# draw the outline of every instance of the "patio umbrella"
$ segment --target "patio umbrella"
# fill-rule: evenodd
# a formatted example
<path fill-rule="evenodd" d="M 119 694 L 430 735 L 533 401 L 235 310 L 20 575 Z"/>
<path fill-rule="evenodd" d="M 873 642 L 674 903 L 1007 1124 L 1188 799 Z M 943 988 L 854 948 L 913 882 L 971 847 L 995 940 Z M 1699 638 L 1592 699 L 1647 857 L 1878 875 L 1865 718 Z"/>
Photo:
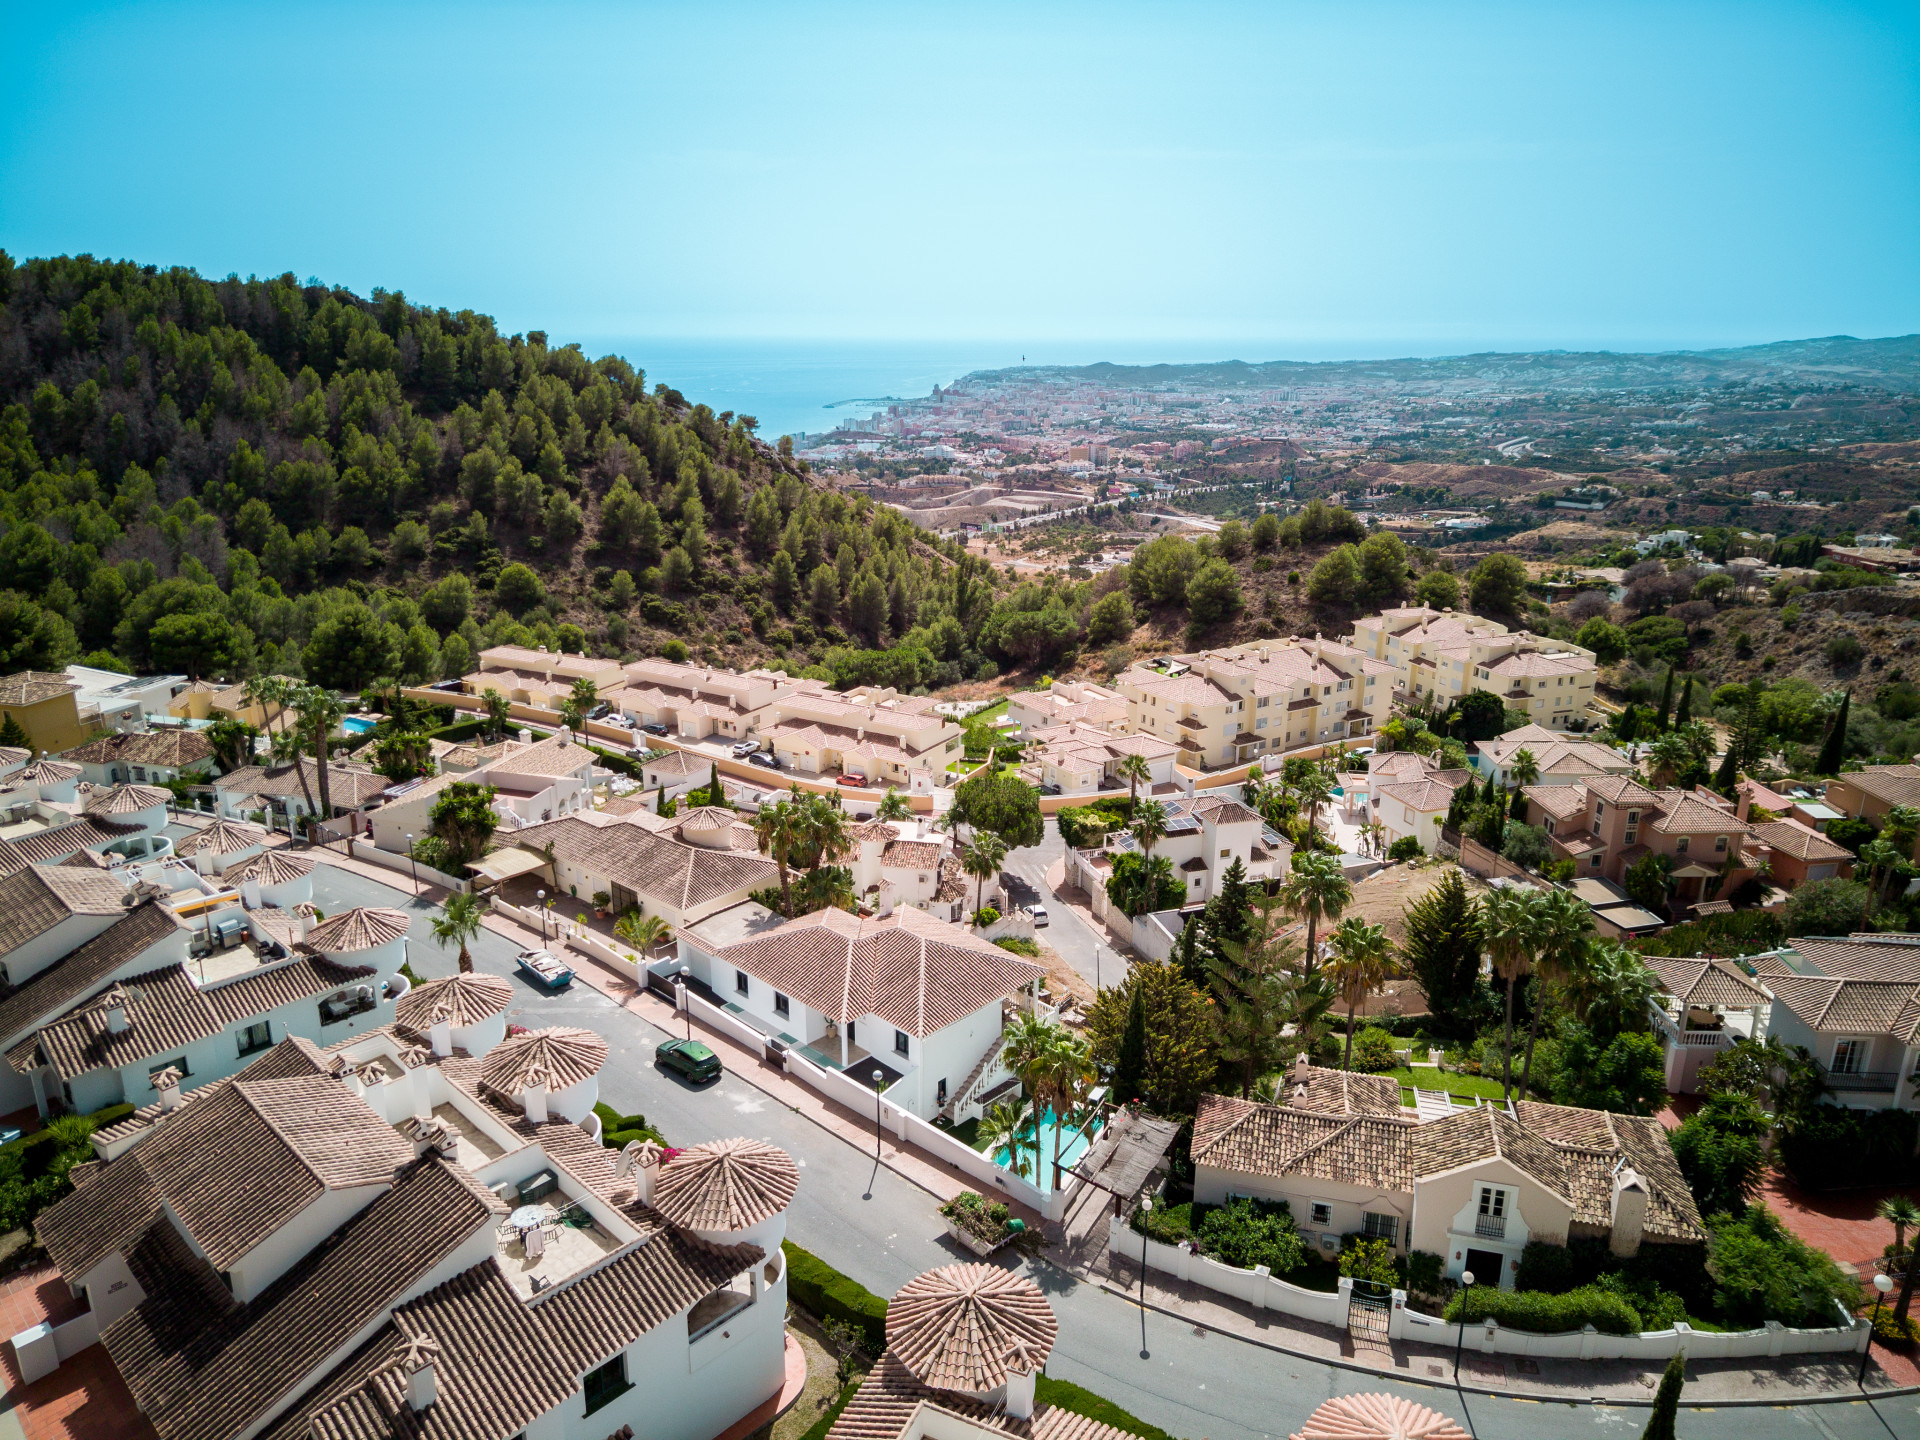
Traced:
<path fill-rule="evenodd" d="M 1321 1405 L 1290 1440 L 1471 1440 L 1469 1433 L 1445 1415 L 1412 1401 L 1384 1393 L 1368 1393 L 1337 1397 Z"/>

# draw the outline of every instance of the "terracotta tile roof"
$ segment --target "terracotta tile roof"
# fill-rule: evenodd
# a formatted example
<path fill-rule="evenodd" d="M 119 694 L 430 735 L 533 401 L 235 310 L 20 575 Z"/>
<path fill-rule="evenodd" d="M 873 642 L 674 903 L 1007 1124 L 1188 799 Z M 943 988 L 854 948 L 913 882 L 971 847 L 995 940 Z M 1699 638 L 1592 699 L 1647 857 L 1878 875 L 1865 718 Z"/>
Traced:
<path fill-rule="evenodd" d="M 113 915 L 127 909 L 127 891 L 115 878 L 96 872 L 58 869 L 33 863 L 0 876 L 0 957 L 48 931 L 72 915 Z"/>
<path fill-rule="evenodd" d="M 271 767 L 251 766 L 234 771 L 213 782 L 220 792 L 273 798 L 304 797 L 300 774 L 305 774 L 307 786 L 318 804 L 318 767 L 311 758 L 304 757 L 298 762 L 299 770 L 292 764 Z M 328 767 L 330 791 L 334 804 L 357 808 L 382 795 L 391 783 L 387 778 L 363 767 L 330 763 Z"/>
<path fill-rule="evenodd" d="M 704 773 L 709 769 L 709 763 L 684 751 L 672 750 L 666 755 L 645 761 L 643 766 L 646 770 L 665 775 L 684 775 Z"/>
<path fill-rule="evenodd" d="M 312 874 L 318 862 L 316 857 L 310 854 L 297 854 L 282 847 L 265 851 L 261 854 L 223 872 L 223 878 L 235 882 L 252 878 L 262 885 L 274 885 Z"/>
<path fill-rule="evenodd" d="M 729 828 L 740 819 L 737 813 L 727 808 L 715 806 L 701 806 L 689 809 L 678 816 L 680 829 L 709 830 L 707 831 Z"/>
<path fill-rule="evenodd" d="M 174 848 L 176 855 L 193 855 L 205 850 L 216 856 L 230 855 L 257 848 L 264 844 L 267 833 L 263 828 L 220 817 L 192 834 L 175 841 Z"/>
<path fill-rule="evenodd" d="M 1203 798 L 1190 804 L 1187 808 L 1195 817 L 1209 822 L 1217 826 L 1244 823 L 1259 823 L 1262 817 L 1239 801 L 1216 796 Z"/>
<path fill-rule="evenodd" d="M 405 912 L 388 908 L 357 907 L 329 918 L 309 931 L 305 944 L 315 951 L 331 953 L 351 953 L 378 948 L 407 935 L 411 921 Z"/>
<path fill-rule="evenodd" d="M 0 678 L 0 704 L 19 705 L 32 705 L 80 689 L 79 684 L 63 673 L 39 672 L 28 670 Z"/>
<path fill-rule="evenodd" d="M 1001 1432 L 1021 1440 L 1127 1440 L 1126 1433 L 1056 1406 L 1039 1405 L 1029 1421 L 1008 1417 L 1003 1409 L 927 1387 L 891 1352 L 871 1370 L 828 1433 L 828 1440 L 897 1440 L 911 1429 L 922 1409 L 957 1417 L 973 1428 Z"/>
<path fill-rule="evenodd" d="M 549 1027 L 510 1037 L 488 1051 L 480 1070 L 480 1083 L 500 1095 L 515 1098 L 544 1079 L 550 1089 L 558 1092 L 598 1075 L 609 1053 L 608 1043 L 592 1031 L 568 1027 Z"/>
<path fill-rule="evenodd" d="M 933 871 L 937 869 L 944 849 L 939 842 L 894 840 L 886 845 L 881 856 L 882 867 L 906 870 Z"/>
<path fill-rule="evenodd" d="M 177 936 L 181 927 L 170 912 L 150 902 L 135 906 L 101 932 L 0 1000 L 0 1043 L 58 1013 L 95 990 L 113 974 L 155 946 Z"/>
<path fill-rule="evenodd" d="M 1912 765 L 1871 766 L 1864 770 L 1842 774 L 1840 781 L 1871 797 L 1881 800 L 1891 806 L 1904 805 L 1920 805 L 1920 766 Z"/>
<path fill-rule="evenodd" d="M 181 1258 L 179 1248 L 148 1269 L 153 1285 L 145 1302 L 105 1329 L 101 1337 L 143 1413 L 163 1440 L 198 1440 L 247 1432 L 269 1408 L 293 1398 L 298 1387 L 477 1231 L 492 1226 L 497 1214 L 453 1165 L 432 1158 L 407 1166 L 391 1189 L 345 1223 L 330 1244 L 317 1248 L 248 1305 L 219 1304 L 225 1290 L 204 1266 Z M 165 1139 L 162 1134 L 142 1143 L 127 1160 Z M 80 1194 L 91 1195 L 107 1177 L 103 1175 Z M 164 1219 L 147 1232 L 165 1234 Z"/>
<path fill-rule="evenodd" d="M 12 842 L 18 851 L 37 865 L 45 866 L 62 859 L 82 849 L 97 849 L 142 832 L 140 827 L 89 815 L 77 819 L 71 823 L 19 836 Z"/>
<path fill-rule="evenodd" d="M 375 967 L 342 965 L 321 956 L 300 956 L 289 962 L 280 963 L 207 987 L 203 993 L 222 1025 L 228 1028 L 252 1021 L 276 1009 L 305 1000 L 311 1000 L 343 988 L 371 982 L 377 974 Z"/>
<path fill-rule="evenodd" d="M 1586 814 L 1587 800 L 1585 787 L 1577 785 L 1529 785 L 1522 788 L 1521 792 L 1530 805 L 1557 819 L 1567 819 Z"/>
<path fill-rule="evenodd" d="M 1843 979 L 1827 976 L 1768 974 L 1764 982 L 1776 1000 L 1812 1030 L 1856 1034 L 1888 1034 L 1911 1044 L 1920 1026 L 1913 1007 L 1920 998 L 1920 987 L 1908 981 Z"/>
<path fill-rule="evenodd" d="M 1642 960 L 1659 981 L 1662 992 L 1685 1004 L 1749 1007 L 1771 1003 L 1769 995 L 1729 961 L 1698 958 L 1680 959 L 1646 956 Z"/>
<path fill-rule="evenodd" d="M 1659 793 L 1658 802 L 1661 813 L 1652 823 L 1652 828 L 1662 833 L 1697 834 L 1703 833 L 1750 834 L 1750 828 L 1729 810 L 1722 810 L 1687 793 L 1675 790 L 1666 790 Z"/>
<path fill-rule="evenodd" d="M 978 1395 L 1005 1385 L 1010 1372 L 1032 1373 L 1042 1369 L 1057 1337 L 1058 1323 L 1040 1289 L 1026 1276 L 985 1264 L 954 1264 L 925 1272 L 902 1287 L 888 1303 L 886 1321 L 888 1353 L 927 1387 Z"/>
<path fill-rule="evenodd" d="M 53 786 L 76 779 L 84 773 L 81 766 L 64 761 L 42 758 L 6 778 L 13 785 Z"/>
<path fill-rule="evenodd" d="M 798 1169 L 789 1155 L 783 1150 L 755 1139 L 737 1138 L 707 1142 L 679 1152 L 655 1177 L 653 1207 L 671 1223 L 684 1229 L 707 1232 L 740 1232 L 787 1209 L 798 1187 Z"/>
<path fill-rule="evenodd" d="M 591 750 L 574 743 L 563 732 L 527 746 L 509 745 L 506 755 L 486 767 L 492 772 L 554 778 L 564 776 L 593 765 L 595 758 Z"/>
<path fill-rule="evenodd" d="M 1449 809 L 1457 789 L 1472 778 L 1464 772 L 1438 772 L 1434 775 L 1417 781 L 1390 783 L 1377 786 L 1378 793 L 1401 803 L 1413 811 L 1424 813 L 1444 811 Z M 1466 776 L 1458 781 L 1444 778 L 1455 775 Z"/>
<path fill-rule="evenodd" d="M 1658 806 L 1660 796 L 1628 776 L 1610 776 L 1585 783 L 1587 791 L 1609 804 L 1646 807 Z"/>
<path fill-rule="evenodd" d="M 1501 678 L 1536 678 L 1585 673 L 1594 670 L 1594 663 L 1584 657 L 1570 653 L 1552 654 L 1541 652 L 1521 652 L 1493 662 L 1486 667 L 1493 676 Z"/>
<path fill-rule="evenodd" d="M 897 839 L 900 833 L 897 827 L 889 822 L 874 819 L 852 827 L 848 831 L 850 838 L 862 842 L 874 842 L 883 843 Z"/>
<path fill-rule="evenodd" d="M 71 761 L 103 765 L 124 763 L 172 768 L 188 768 L 213 758 L 213 747 L 202 732 L 185 728 L 168 728 L 146 732 L 107 735 L 65 752 L 63 757 Z"/>
<path fill-rule="evenodd" d="M 1416 1124 L 1410 1112 L 1400 1116 L 1326 1114 L 1206 1094 L 1195 1116 L 1192 1149 L 1195 1164 L 1275 1176 L 1293 1174 L 1403 1191 L 1411 1191 L 1410 1136 Z"/>
<path fill-rule="evenodd" d="M 1819 832 L 1796 821 L 1789 819 L 1760 824 L 1752 828 L 1752 833 L 1771 848 L 1809 862 L 1852 861 L 1852 853 Z"/>
<path fill-rule="evenodd" d="M 1792 942 L 1795 952 L 1819 974 L 1852 979 L 1901 981 L 1920 984 L 1920 937 L 1895 932 L 1867 937 L 1855 936 L 1844 939 L 1823 937 L 1799 937 Z"/>
<path fill-rule="evenodd" d="M 600 825 L 581 816 L 570 816 L 514 832 L 511 843 L 537 852 L 543 844 L 552 843 L 558 858 L 628 887 L 644 899 L 684 910 L 737 891 L 761 888 L 777 882 L 777 865 L 756 853 L 695 847 L 627 820 Z"/>
<path fill-rule="evenodd" d="M 22 766 L 32 759 L 32 751 L 23 747 L 0 746 L 0 767 L 10 766 Z"/>
<path fill-rule="evenodd" d="M 133 814 L 170 803 L 173 794 L 164 788 L 141 784 L 121 784 L 102 790 L 97 790 L 85 801 L 84 812 L 90 815 L 110 816 Z"/>
<path fill-rule="evenodd" d="M 1601 1227 L 1610 1226 L 1613 1171 L 1622 1157 L 1640 1175 L 1647 1189 L 1648 1207 L 1644 1228 L 1647 1234 L 1680 1241 L 1698 1241 L 1706 1237 L 1695 1201 L 1675 1158 L 1667 1132 L 1657 1119 L 1526 1101 L 1516 1103 L 1519 1124 L 1561 1150 L 1569 1158 L 1568 1179 L 1575 1204 L 1575 1218 L 1582 1223 Z"/>
<path fill-rule="evenodd" d="M 1290 1108 L 1338 1115 L 1369 1114 L 1405 1116 L 1399 1083 L 1390 1076 L 1373 1075 L 1315 1066 L 1296 1067 L 1287 1072 L 1284 1078 L 1284 1104 Z"/>
<path fill-rule="evenodd" d="M 512 984 L 504 978 L 475 971 L 426 981 L 415 987 L 396 1004 L 395 1023 L 423 1033 L 439 1018 L 445 1018 L 454 1028 L 464 1028 L 503 1012 L 512 1001 Z"/>
<path fill-rule="evenodd" d="M 867 920 L 833 908 L 786 922 L 773 931 L 719 950 L 716 958 L 753 974 L 778 990 L 843 1023 L 873 1014 L 911 1035 L 924 1038 L 951 1023 L 1014 994 L 1044 972 L 1042 968 L 953 925 L 907 907 L 886 917 Z"/>

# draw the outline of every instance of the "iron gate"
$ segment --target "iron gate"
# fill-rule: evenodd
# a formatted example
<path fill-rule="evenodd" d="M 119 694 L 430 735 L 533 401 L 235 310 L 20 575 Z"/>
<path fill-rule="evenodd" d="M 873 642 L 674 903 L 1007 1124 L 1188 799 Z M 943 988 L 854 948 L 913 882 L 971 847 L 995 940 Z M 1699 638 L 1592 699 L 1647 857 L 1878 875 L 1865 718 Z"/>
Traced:
<path fill-rule="evenodd" d="M 1382 1347 L 1388 1346 L 1391 1303 L 1391 1287 L 1381 1282 L 1355 1278 L 1352 1284 L 1347 1322 L 1348 1333 L 1356 1345 L 1366 1344 Z"/>

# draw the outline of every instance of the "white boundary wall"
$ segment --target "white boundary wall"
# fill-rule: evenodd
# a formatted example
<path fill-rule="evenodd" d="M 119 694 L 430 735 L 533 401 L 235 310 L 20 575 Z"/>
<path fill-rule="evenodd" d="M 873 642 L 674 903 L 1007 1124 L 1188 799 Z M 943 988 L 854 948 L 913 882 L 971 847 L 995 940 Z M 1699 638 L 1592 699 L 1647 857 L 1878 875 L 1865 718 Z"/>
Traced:
<path fill-rule="evenodd" d="M 408 856 L 380 850 L 362 837 L 348 837 L 347 842 L 348 856 L 353 859 L 377 865 L 409 877 L 417 873 L 421 881 L 459 893 L 465 893 L 472 887 L 469 881 L 459 879 L 420 862 L 410 861 Z"/>
<path fill-rule="evenodd" d="M 1759 1330 L 1723 1333 L 1698 1331 L 1681 1322 L 1672 1329 L 1626 1336 L 1601 1334 L 1589 1325 L 1581 1331 L 1547 1335 L 1508 1329 L 1490 1319 L 1465 1325 L 1464 1343 L 1483 1353 L 1589 1360 L 1612 1359 L 1664 1360 L 1681 1351 L 1694 1360 L 1751 1358 L 1824 1353 L 1858 1353 L 1865 1349 L 1870 1327 L 1866 1320 L 1848 1315 L 1836 1305 L 1836 1327 L 1799 1330 L 1770 1321 Z M 1170 1245 L 1135 1234 L 1125 1218 L 1109 1217 L 1109 1253 L 1137 1265 L 1145 1254 L 1147 1266 L 1244 1301 L 1257 1309 L 1272 1310 L 1339 1329 L 1346 1328 L 1350 1281 L 1343 1278 L 1338 1293 L 1308 1291 L 1273 1278 L 1265 1266 L 1248 1270 L 1224 1265 L 1178 1245 Z M 1461 1326 L 1407 1308 L 1404 1290 L 1393 1291 L 1388 1338 L 1451 1346 L 1461 1338 Z"/>

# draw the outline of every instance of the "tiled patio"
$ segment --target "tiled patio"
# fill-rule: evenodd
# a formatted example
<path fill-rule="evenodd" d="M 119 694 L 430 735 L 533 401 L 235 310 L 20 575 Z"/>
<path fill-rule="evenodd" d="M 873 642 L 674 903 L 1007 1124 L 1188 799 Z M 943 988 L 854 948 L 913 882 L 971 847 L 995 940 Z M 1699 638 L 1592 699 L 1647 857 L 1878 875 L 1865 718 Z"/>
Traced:
<path fill-rule="evenodd" d="M 23 1388 L 11 1345 L 0 1345 L 0 1372 L 4 1373 L 8 1404 L 26 1440 L 158 1440 L 151 1425 L 138 1411 L 131 1395 L 103 1346 L 95 1345 L 66 1360 L 55 1372 Z M 81 1311 L 58 1272 L 46 1267 L 17 1276 L 0 1287 L 0 1334 L 10 1336 L 44 1320 L 60 1324 Z"/>

